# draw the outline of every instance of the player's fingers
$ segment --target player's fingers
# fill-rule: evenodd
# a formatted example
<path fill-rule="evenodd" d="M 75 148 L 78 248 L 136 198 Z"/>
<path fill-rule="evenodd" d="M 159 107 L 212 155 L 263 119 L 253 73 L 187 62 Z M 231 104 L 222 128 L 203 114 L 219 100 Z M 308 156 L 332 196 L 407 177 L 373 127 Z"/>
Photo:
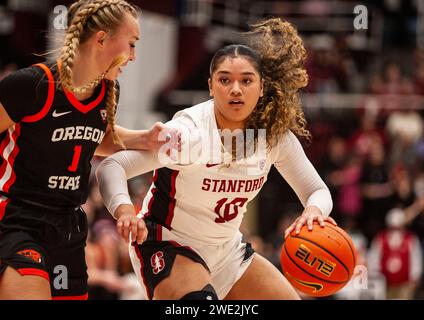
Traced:
<path fill-rule="evenodd" d="M 325 227 L 325 225 L 324 221 L 325 221 L 323 216 L 318 216 L 318 218 L 317 218 L 319 222 L 320 226 L 321 227 Z"/>
<path fill-rule="evenodd" d="M 288 238 L 287 237 L 294 229 L 295 225 L 293 224 L 285 230 L 284 238 Z"/>
<path fill-rule="evenodd" d="M 137 218 L 135 217 L 131 219 L 131 224 L 130 228 L 131 232 L 131 241 L 136 241 L 138 232 Z"/>
<path fill-rule="evenodd" d="M 307 226 L 309 231 L 312 231 L 313 229 L 314 216 L 309 216 L 307 219 Z"/>
<path fill-rule="evenodd" d="M 123 224 L 123 234 L 124 240 L 127 242 L 125 243 L 129 243 L 129 239 L 130 225 L 130 220 L 125 220 Z"/>
<path fill-rule="evenodd" d="M 148 236 L 148 230 L 146 226 L 144 225 L 143 229 L 142 230 L 142 242 L 146 241 Z"/>
<path fill-rule="evenodd" d="M 123 223 L 120 219 L 117 223 L 117 230 L 119 235 L 123 238 L 124 238 L 123 233 Z"/>
<path fill-rule="evenodd" d="M 138 228 L 137 237 L 137 242 L 138 244 L 142 244 L 145 240 L 147 237 L 146 233 L 147 229 L 146 229 L 144 221 L 140 219 L 140 220 L 137 221 L 137 230 Z"/>
<path fill-rule="evenodd" d="M 159 132 L 167 128 L 165 126 L 162 122 L 156 122 L 154 125 L 153 129 Z"/>
<path fill-rule="evenodd" d="M 300 233 L 301 227 L 305 224 L 306 220 L 304 217 L 301 217 L 296 224 L 296 226 L 295 233 L 298 234 Z"/>
<path fill-rule="evenodd" d="M 326 219 L 325 220 L 331 223 L 336 226 L 337 226 L 337 222 L 332 218 L 330 217 L 326 217 Z"/>

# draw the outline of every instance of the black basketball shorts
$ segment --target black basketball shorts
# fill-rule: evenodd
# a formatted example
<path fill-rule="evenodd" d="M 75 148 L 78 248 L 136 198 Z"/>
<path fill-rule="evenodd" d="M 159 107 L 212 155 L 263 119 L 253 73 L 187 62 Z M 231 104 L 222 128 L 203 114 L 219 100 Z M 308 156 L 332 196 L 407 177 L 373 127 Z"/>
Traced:
<path fill-rule="evenodd" d="M 7 205 L 5 214 L 0 223 L 0 277 L 9 265 L 23 276 L 28 275 L 33 275 L 45 278 L 50 284 L 53 299 L 84 300 L 88 298 L 87 278 L 87 269 L 85 259 L 85 247 L 88 227 L 86 214 L 81 208 L 73 209 L 66 209 L 61 212 L 54 212 L 24 205 L 17 205 L 12 202 Z"/>

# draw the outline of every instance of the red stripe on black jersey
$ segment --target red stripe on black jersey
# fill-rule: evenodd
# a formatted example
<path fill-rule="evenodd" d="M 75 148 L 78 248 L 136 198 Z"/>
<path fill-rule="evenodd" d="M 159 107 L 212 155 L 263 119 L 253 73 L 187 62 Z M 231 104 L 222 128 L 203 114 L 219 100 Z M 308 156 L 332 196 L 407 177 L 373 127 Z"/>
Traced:
<path fill-rule="evenodd" d="M 12 152 L 8 160 L 10 166 L 12 171 L 9 180 L 7 180 L 3 188 L 1 189 L 5 192 L 8 193 L 10 188 L 14 183 L 16 180 L 16 175 L 14 169 L 14 164 L 16 157 L 18 154 L 20 149 L 19 148 L 17 144 L 17 141 L 20 134 L 20 130 L 21 128 L 20 124 L 16 124 L 15 126 L 15 130 L 12 135 L 12 140 L 14 144 L 14 147 Z"/>
<path fill-rule="evenodd" d="M 5 159 L 6 155 L 4 153 L 7 146 L 9 145 L 10 141 L 10 136 L 8 131 L 5 131 L 4 133 L 4 137 L 1 143 L 0 144 L 0 158 L 2 161 L 0 168 L 0 179 L 2 178 L 5 172 L 7 164 L 7 159 Z"/>
<path fill-rule="evenodd" d="M 17 156 L 19 152 L 19 148 L 17 144 L 17 140 L 20 134 L 21 128 L 21 124 L 17 124 L 8 130 L 7 137 L 3 140 L 7 140 L 7 144 L 1 149 L 0 150 L 1 158 L 4 160 L 0 169 L 0 190 L 8 194 L 10 188 L 16 180 L 16 175 L 14 169 L 14 163 Z M 1 146 L 3 147 L 3 142 Z"/>
<path fill-rule="evenodd" d="M 55 84 L 54 78 L 51 71 L 46 65 L 42 64 L 37 64 L 33 66 L 35 66 L 39 67 L 44 70 L 47 76 L 48 80 L 48 95 L 45 103 L 42 109 L 39 113 L 36 114 L 31 116 L 27 116 L 22 119 L 23 122 L 35 122 L 40 120 L 46 116 L 50 109 L 52 105 L 54 98 L 54 89 L 55 91 L 54 82 Z"/>
<path fill-rule="evenodd" d="M 99 95 L 95 100 L 90 103 L 86 105 L 85 105 L 78 100 L 72 92 L 64 88 L 63 89 L 64 92 L 67 98 L 72 105 L 78 110 L 83 113 L 86 113 L 98 106 L 105 96 L 106 89 L 106 85 L 105 80 L 102 80 L 101 85 L 101 91 Z M 58 71 L 60 72 L 61 65 L 61 61 L 58 61 Z"/>
<path fill-rule="evenodd" d="M 64 92 L 66 96 L 73 106 L 78 110 L 83 113 L 86 113 L 90 111 L 100 104 L 99 103 L 104 99 L 106 88 L 105 82 L 103 79 L 102 84 L 101 91 L 99 95 L 95 100 L 90 103 L 86 105 L 82 104 L 74 95 L 73 93 L 65 89 L 64 88 Z"/>
<path fill-rule="evenodd" d="M 153 221 L 171 230 L 171 225 L 174 215 L 174 211 L 176 202 L 175 195 L 176 190 L 175 185 L 179 171 L 175 171 L 168 168 L 162 168 L 155 171 L 155 180 L 154 184 L 156 188 L 152 188 L 152 197 L 150 200 L 148 208 L 148 213 L 145 218 L 149 217 Z"/>

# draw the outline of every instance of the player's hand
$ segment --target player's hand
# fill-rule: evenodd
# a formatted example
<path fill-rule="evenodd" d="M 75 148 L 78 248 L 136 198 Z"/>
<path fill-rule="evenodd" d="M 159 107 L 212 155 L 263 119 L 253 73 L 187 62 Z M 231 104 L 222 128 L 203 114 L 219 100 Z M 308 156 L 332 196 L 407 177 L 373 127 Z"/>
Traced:
<path fill-rule="evenodd" d="M 151 150 L 156 151 L 164 144 L 168 144 L 169 148 L 170 148 L 168 152 L 173 149 L 179 152 L 181 151 L 181 133 L 178 129 L 167 126 L 160 122 L 156 122 L 152 128 L 148 130 L 145 136 L 143 136 L 144 142 L 143 144 L 147 150 Z"/>
<path fill-rule="evenodd" d="M 124 239 L 126 243 L 130 243 L 130 233 L 131 235 L 131 240 L 141 244 L 147 239 L 148 231 L 145 224 L 144 220 L 139 218 L 136 216 L 134 207 L 131 205 L 125 204 L 119 206 L 115 212 L 115 216 L 118 220 L 117 221 L 117 229 L 120 236 Z"/>
<path fill-rule="evenodd" d="M 301 229 L 303 225 L 307 224 L 309 232 L 313 230 L 313 225 L 314 221 L 318 221 L 321 227 L 325 227 L 324 221 L 327 221 L 335 225 L 338 225 L 333 218 L 329 217 L 324 217 L 321 212 L 316 206 L 311 206 L 306 208 L 302 213 L 285 231 L 285 239 L 294 229 L 296 234 L 299 234 Z"/>

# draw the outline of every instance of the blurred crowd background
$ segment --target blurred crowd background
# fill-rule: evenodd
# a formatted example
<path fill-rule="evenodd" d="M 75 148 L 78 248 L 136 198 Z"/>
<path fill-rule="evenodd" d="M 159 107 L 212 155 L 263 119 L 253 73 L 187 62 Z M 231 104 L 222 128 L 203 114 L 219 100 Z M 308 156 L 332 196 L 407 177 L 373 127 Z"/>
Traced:
<path fill-rule="evenodd" d="M 423 257 L 424 239 L 424 0 L 386 0 L 362 1 L 334 0 L 272 1 L 246 0 L 141 0 L 132 2 L 140 6 L 143 12 L 141 18 L 142 37 L 137 47 L 137 60 L 125 70 L 121 80 L 121 99 L 118 111 L 120 125 L 136 128 L 148 128 L 156 121 L 167 121 L 178 110 L 208 99 L 207 85 L 209 61 L 216 49 L 237 39 L 237 33 L 247 30 L 249 24 L 270 16 L 282 17 L 295 24 L 303 38 L 308 52 L 307 68 L 310 78 L 308 87 L 302 92 L 302 99 L 313 140 L 304 149 L 331 190 L 334 203 L 333 217 L 352 237 L 360 255 L 359 266 L 350 284 L 330 299 L 424 299 Z M 0 0 L 0 79 L 14 71 L 45 59 L 38 55 L 58 46 L 54 41 L 61 32 L 55 25 L 63 7 L 74 1 L 36 0 Z M 87 259 L 91 299 L 137 299 L 139 290 L 128 256 L 127 245 L 118 238 L 113 220 L 102 204 L 97 185 L 93 179 L 89 198 L 84 207 L 90 221 L 90 233 L 87 248 Z M 250 205 L 242 227 L 247 241 L 251 241 L 255 249 L 280 268 L 279 257 L 285 228 L 303 211 L 294 193 L 274 169 L 258 198 Z M 129 181 L 133 202 L 139 207 L 151 183 L 151 173 Z M 366 29 L 354 28 L 359 5 L 366 9 Z M 92 162 L 94 167 L 102 160 L 96 159 Z"/>

